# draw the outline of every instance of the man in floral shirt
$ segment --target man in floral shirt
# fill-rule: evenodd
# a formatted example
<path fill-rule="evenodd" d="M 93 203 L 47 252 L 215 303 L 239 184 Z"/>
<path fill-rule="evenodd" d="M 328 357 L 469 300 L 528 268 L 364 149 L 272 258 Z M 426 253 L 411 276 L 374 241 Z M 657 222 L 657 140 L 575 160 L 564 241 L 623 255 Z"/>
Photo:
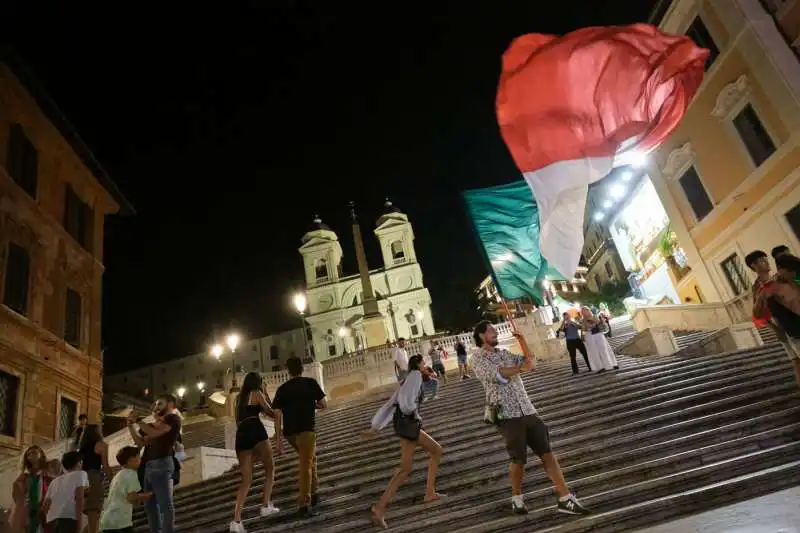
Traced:
<path fill-rule="evenodd" d="M 522 484 L 528 446 L 541 460 L 545 470 L 555 487 L 558 498 L 558 512 L 583 515 L 590 513 L 569 490 L 558 462 L 551 450 L 548 428 L 538 416 L 537 412 L 529 398 L 520 374 L 534 369 L 534 360 L 529 356 L 518 356 L 498 347 L 497 332 L 490 322 L 482 321 L 476 325 L 474 332 L 475 344 L 481 349 L 472 357 L 474 374 L 484 384 L 487 405 L 501 434 L 503 435 L 511 462 L 510 471 L 510 481 L 512 492 L 512 511 L 517 514 L 524 514 L 528 512 L 522 496 Z M 514 333 L 521 345 L 526 342 L 521 335 Z"/>

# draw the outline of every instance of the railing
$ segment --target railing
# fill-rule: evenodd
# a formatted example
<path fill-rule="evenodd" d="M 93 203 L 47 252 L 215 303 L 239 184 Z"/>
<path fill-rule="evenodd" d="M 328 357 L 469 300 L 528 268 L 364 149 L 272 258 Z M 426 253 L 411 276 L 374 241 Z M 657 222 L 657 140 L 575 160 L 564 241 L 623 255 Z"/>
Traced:
<path fill-rule="evenodd" d="M 325 378 L 334 377 L 375 367 L 392 360 L 394 347 L 386 345 L 351 356 L 342 356 L 322 362 Z M 424 351 L 426 347 L 436 342 L 450 353 L 455 353 L 456 344 L 460 341 L 469 349 L 473 346 L 473 339 L 471 333 L 465 333 L 449 336 L 429 337 L 423 340 L 411 341 L 407 342 L 406 349 L 409 356 L 420 354 L 425 355 Z M 498 334 L 498 338 L 501 342 L 509 340 L 512 336 L 511 323 L 505 322 L 494 326 Z"/>

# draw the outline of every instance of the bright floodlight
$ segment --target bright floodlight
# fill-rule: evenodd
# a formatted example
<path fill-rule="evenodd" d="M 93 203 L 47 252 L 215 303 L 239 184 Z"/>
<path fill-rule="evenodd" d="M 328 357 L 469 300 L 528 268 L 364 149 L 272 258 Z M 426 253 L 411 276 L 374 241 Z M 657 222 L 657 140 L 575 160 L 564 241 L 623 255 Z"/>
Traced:
<path fill-rule="evenodd" d="M 609 193 L 612 197 L 618 199 L 623 197 L 626 193 L 626 189 L 623 185 L 615 184 L 610 188 Z"/>
<path fill-rule="evenodd" d="M 304 293 L 300 293 L 295 294 L 293 299 L 295 307 L 300 314 L 302 314 L 305 312 L 307 304 L 307 299 Z"/>
<path fill-rule="evenodd" d="M 422 320 L 424 317 L 424 312 L 421 310 L 420 310 L 416 312 L 416 315 L 419 320 Z"/>
<path fill-rule="evenodd" d="M 347 328 L 343 327 L 340 327 L 338 332 L 340 337 L 344 338 L 345 337 L 346 337 L 348 332 Z"/>
<path fill-rule="evenodd" d="M 609 209 L 613 206 L 613 202 L 609 200 L 605 200 L 603 204 L 603 208 L 608 209 Z"/>
<path fill-rule="evenodd" d="M 596 212 L 593 217 L 595 221 L 599 221 L 603 220 L 604 216 L 605 215 L 601 212 Z"/>
<path fill-rule="evenodd" d="M 196 385 L 198 389 L 198 390 L 202 391 L 205 387 L 205 383 L 201 381 L 202 382 L 198 382 Z"/>
<path fill-rule="evenodd" d="M 235 334 L 229 334 L 226 339 L 226 343 L 230 350 L 235 351 L 239 343 L 240 339 L 239 335 L 234 333 Z"/>
<path fill-rule="evenodd" d="M 215 358 L 219 360 L 224 350 L 223 346 L 219 344 L 216 344 L 211 347 L 211 353 Z"/>
<path fill-rule="evenodd" d="M 183 398 L 186 392 L 186 388 L 182 386 L 181 386 L 176 391 L 179 398 Z"/>

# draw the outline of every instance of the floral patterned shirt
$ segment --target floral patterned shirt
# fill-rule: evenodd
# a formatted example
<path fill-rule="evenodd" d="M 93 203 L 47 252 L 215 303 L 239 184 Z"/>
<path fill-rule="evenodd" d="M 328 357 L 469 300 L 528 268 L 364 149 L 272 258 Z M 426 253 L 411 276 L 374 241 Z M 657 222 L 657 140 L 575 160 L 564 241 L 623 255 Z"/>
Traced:
<path fill-rule="evenodd" d="M 483 384 L 486 394 L 486 401 L 488 405 L 496 405 L 500 407 L 500 412 L 502 419 L 517 418 L 537 413 L 528 395 L 523 382 L 519 374 L 510 379 L 506 379 L 498 373 L 500 368 L 518 366 L 522 361 L 522 356 L 513 354 L 503 349 L 490 348 L 484 347 L 475 354 L 472 359 L 473 370 L 476 376 Z"/>

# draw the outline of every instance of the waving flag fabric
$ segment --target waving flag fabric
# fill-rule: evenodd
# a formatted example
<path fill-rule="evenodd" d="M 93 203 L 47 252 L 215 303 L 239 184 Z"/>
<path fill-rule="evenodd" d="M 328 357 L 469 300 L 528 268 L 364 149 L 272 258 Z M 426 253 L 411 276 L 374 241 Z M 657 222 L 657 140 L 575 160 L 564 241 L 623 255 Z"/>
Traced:
<path fill-rule="evenodd" d="M 529 221 L 528 237 L 538 236 L 538 243 L 527 243 L 516 250 L 506 250 L 501 243 L 494 244 L 493 236 L 502 234 L 494 227 L 492 234 L 478 234 L 490 261 L 499 266 L 498 257 L 529 255 L 513 277 L 528 282 L 541 276 L 533 269 L 542 268 L 544 258 L 556 271 L 571 277 L 577 267 L 583 242 L 582 228 L 589 184 L 607 175 L 613 167 L 631 163 L 635 154 L 643 154 L 657 146 L 675 129 L 701 82 L 708 51 L 697 47 L 688 37 L 666 35 L 653 26 L 638 24 L 624 27 L 597 27 L 581 29 L 561 37 L 531 33 L 516 39 L 504 54 L 496 104 L 501 133 L 529 189 L 530 198 L 524 201 L 516 187 L 507 200 L 518 203 L 517 209 L 539 219 Z M 534 289 L 517 286 L 516 290 L 535 295 Z M 502 191 L 487 189 L 487 198 Z M 506 285 L 506 299 L 514 291 Z M 473 202 L 478 191 L 472 191 Z M 518 271 L 527 269 L 524 276 Z"/>

